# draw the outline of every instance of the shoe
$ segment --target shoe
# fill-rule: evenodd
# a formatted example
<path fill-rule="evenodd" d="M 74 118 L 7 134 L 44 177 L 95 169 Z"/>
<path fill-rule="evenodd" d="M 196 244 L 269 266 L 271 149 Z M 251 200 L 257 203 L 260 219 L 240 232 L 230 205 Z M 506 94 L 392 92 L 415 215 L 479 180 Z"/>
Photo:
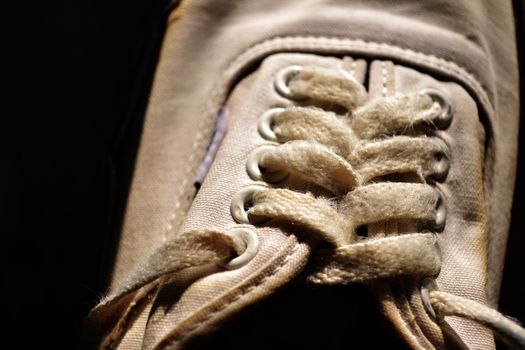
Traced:
<path fill-rule="evenodd" d="M 117 250 L 109 293 L 89 315 L 86 347 L 105 349 L 180 349 L 224 345 L 233 348 L 337 348 L 337 338 L 346 346 L 384 347 L 395 342 L 412 349 L 495 349 L 494 334 L 517 348 L 525 348 L 525 330 L 496 311 L 514 181 L 518 112 L 517 68 L 511 3 L 500 1 L 482 5 L 464 1 L 417 2 L 259 1 L 192 0 L 180 3 L 170 17 L 147 114 L 121 238 Z M 270 325 L 282 319 L 305 326 L 302 339 Z M 257 305 L 277 312 L 263 329 L 248 325 L 266 312 Z M 359 330 L 344 326 L 362 321 L 367 327 L 362 345 Z M 386 328 L 394 329 L 400 339 L 387 341 L 373 334 L 387 334 Z M 361 300 L 376 299 L 378 308 L 368 305 L 354 316 Z M 328 302 L 332 294 L 322 290 L 334 291 L 328 313 L 311 306 Z M 278 308 L 272 309 L 272 300 L 290 292 Z M 328 320 L 333 316 L 340 321 L 336 332 Z M 303 307 L 291 307 L 298 300 L 304 301 Z M 319 300 L 304 295 L 324 295 Z"/>

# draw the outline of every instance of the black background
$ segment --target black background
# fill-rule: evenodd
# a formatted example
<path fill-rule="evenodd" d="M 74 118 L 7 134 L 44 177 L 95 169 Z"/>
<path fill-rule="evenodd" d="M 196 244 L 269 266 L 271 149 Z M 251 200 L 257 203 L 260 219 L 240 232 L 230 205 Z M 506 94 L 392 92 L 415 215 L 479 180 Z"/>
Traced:
<path fill-rule="evenodd" d="M 170 3 L 164 0 L 115 0 L 111 1 L 94 0 L 79 2 L 65 2 L 57 6 L 47 3 L 26 7 L 17 26 L 29 30 L 13 43 L 14 61 L 22 68 L 12 69 L 15 79 L 11 82 L 4 81 L 4 86 L 23 97 L 18 101 L 5 94 L 7 104 L 13 104 L 16 112 L 3 114 L 1 131 L 3 168 L 0 189 L 2 221 L 2 260 L 3 272 L 1 289 L 2 331 L 9 348 L 77 348 L 82 322 L 86 314 L 101 296 L 107 277 L 103 267 L 111 262 L 108 257 L 117 236 L 130 179 L 148 93 L 163 31 L 163 25 Z M 521 137 L 518 170 L 512 220 L 500 305 L 503 312 L 525 321 L 525 285 L 523 281 L 525 265 L 524 189 L 525 171 L 525 142 Z M 523 63 L 523 5 L 515 1 L 520 57 Z M 523 122 L 519 134 L 525 135 Z"/>

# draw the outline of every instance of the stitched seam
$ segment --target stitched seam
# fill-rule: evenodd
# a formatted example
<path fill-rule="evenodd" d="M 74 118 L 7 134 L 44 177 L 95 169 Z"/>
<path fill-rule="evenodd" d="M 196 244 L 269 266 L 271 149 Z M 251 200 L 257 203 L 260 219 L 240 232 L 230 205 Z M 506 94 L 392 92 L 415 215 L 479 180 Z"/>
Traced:
<path fill-rule="evenodd" d="M 400 281 L 403 289 L 401 293 L 403 300 L 399 300 L 399 298 L 391 298 L 392 302 L 397 309 L 397 313 L 400 319 L 404 323 L 406 330 L 410 333 L 404 333 L 412 336 L 412 340 L 423 349 L 425 348 L 423 343 L 425 339 L 428 343 L 429 341 L 423 333 L 423 339 L 421 339 L 421 335 L 422 331 L 416 321 L 409 304 L 406 295 L 406 290 L 404 281 Z M 392 296 L 392 290 L 391 286 L 388 286 L 388 290 Z M 410 314 L 404 311 L 405 308 L 409 310 Z M 414 322 L 418 328 L 412 327 Z M 412 323 L 410 320 L 411 316 L 414 320 Z"/>
<path fill-rule="evenodd" d="M 186 198 L 185 193 L 191 191 L 187 187 L 189 182 L 189 178 L 194 176 L 195 171 L 197 170 L 198 164 L 196 161 L 196 154 L 200 155 L 204 152 L 199 152 L 199 148 L 203 150 L 206 138 L 203 135 L 211 133 L 211 118 L 207 117 L 212 114 L 210 106 L 208 105 L 205 112 L 202 113 L 207 116 L 203 118 L 198 125 L 198 131 L 192 144 L 188 160 L 190 165 L 186 167 L 183 178 L 176 196 L 177 199 L 172 210 L 172 214 L 168 218 L 168 223 L 164 231 L 163 235 L 166 240 L 168 233 L 175 228 L 173 227 L 179 226 L 181 219 L 180 214 L 177 218 L 177 214 L 182 205 L 182 198 Z M 176 218 L 178 222 L 175 222 Z"/>
<path fill-rule="evenodd" d="M 355 75 L 357 68 L 357 61 L 354 59 L 352 59 L 351 68 L 350 74 L 355 77 Z"/>
<path fill-rule="evenodd" d="M 388 76 L 386 67 L 386 63 L 385 61 L 381 61 L 381 65 L 382 69 L 381 68 L 382 76 L 382 94 L 385 98 L 387 96 L 388 90 L 387 84 L 388 82 Z"/>
<path fill-rule="evenodd" d="M 476 75 L 456 63 L 437 56 L 394 45 L 356 39 L 343 39 L 335 37 L 315 36 L 277 36 L 255 44 L 241 52 L 227 67 L 223 76 L 233 76 L 246 65 L 247 61 L 251 61 L 262 55 L 266 55 L 270 54 L 274 51 L 293 50 L 325 50 L 329 52 L 371 53 L 370 51 L 376 51 L 386 55 L 401 58 L 440 70 L 444 73 L 446 73 L 456 80 L 463 80 L 464 83 L 477 93 L 481 103 L 488 113 L 492 115 L 494 111 L 492 104 L 489 100 L 487 91 Z M 390 50 L 399 51 L 394 53 Z M 401 54 L 399 57 L 395 54 Z"/>
<path fill-rule="evenodd" d="M 286 255 L 282 261 L 271 269 L 266 276 L 257 281 L 242 292 L 235 295 L 227 300 L 224 300 L 222 305 L 215 309 L 197 322 L 196 322 L 181 333 L 176 335 L 168 336 L 168 339 L 161 340 L 157 346 L 168 343 L 168 346 L 172 346 L 190 336 L 192 332 L 206 323 L 218 313 L 230 307 L 240 299 L 249 295 L 254 289 L 263 285 L 270 278 L 275 276 L 283 267 L 287 265 L 292 256 L 294 256 L 299 246 L 300 245 L 296 242 L 288 255 Z M 240 286 L 229 291 L 230 293 L 234 290 L 242 289 Z M 217 301 L 221 301 L 219 297 Z M 213 303 L 213 301 L 208 304 L 208 305 Z"/>
<path fill-rule="evenodd" d="M 399 315 L 403 318 L 408 330 L 410 330 L 414 336 L 419 346 L 425 348 L 424 342 L 430 344 L 434 349 L 434 344 L 430 341 L 417 321 L 407 296 L 407 286 L 404 278 L 400 282 L 402 289 L 401 296 L 403 300 L 399 302 L 396 298 L 394 302 L 399 310 Z M 406 312 L 403 310 L 405 308 Z"/>
<path fill-rule="evenodd" d="M 101 342 L 101 348 L 106 349 L 113 349 L 117 347 L 124 337 L 124 332 L 128 326 L 132 317 L 138 314 L 141 310 L 136 310 L 141 307 L 148 307 L 144 304 L 150 296 L 153 291 L 157 285 L 157 283 L 147 287 L 145 291 L 137 291 L 136 295 L 133 297 L 131 302 L 122 317 L 117 321 L 113 330 L 109 334 L 105 335 Z"/>
<path fill-rule="evenodd" d="M 416 323 L 418 319 L 424 320 L 423 324 L 431 323 L 431 326 L 420 327 L 421 330 L 425 337 L 432 345 L 441 343 L 446 341 L 445 332 L 440 328 L 439 324 L 430 317 L 423 304 L 423 299 L 421 293 L 421 289 L 419 283 L 415 281 L 405 280 L 403 282 L 407 288 L 412 288 L 410 289 L 415 290 L 419 293 L 413 293 L 410 299 L 407 300 L 411 309 L 415 311 L 414 315 L 416 318 Z M 437 334 L 433 331 L 437 331 L 440 333 Z"/>

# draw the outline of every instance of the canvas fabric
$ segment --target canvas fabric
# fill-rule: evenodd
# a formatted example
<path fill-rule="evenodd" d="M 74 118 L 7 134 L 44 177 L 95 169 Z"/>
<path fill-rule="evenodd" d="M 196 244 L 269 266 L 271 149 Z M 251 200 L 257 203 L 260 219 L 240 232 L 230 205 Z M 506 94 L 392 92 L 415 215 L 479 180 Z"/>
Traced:
<path fill-rule="evenodd" d="M 519 102 L 514 31 L 510 2 L 500 1 L 298 1 L 217 1 L 191 0 L 178 5 L 170 17 L 147 113 L 123 228 L 110 284 L 113 289 L 163 242 L 183 231 L 213 227 L 226 229 L 237 225 L 229 213 L 229 203 L 236 192 L 253 181 L 245 174 L 246 155 L 266 142 L 257 134 L 256 120 L 266 109 L 291 103 L 274 92 L 273 83 L 276 72 L 289 65 L 311 65 L 345 69 L 367 86 L 371 98 L 413 92 L 429 87 L 440 89 L 455 106 L 452 126 L 439 134 L 449 146 L 451 166 L 446 181 L 438 185 L 447 200 L 447 225 L 438 238 L 443 261 L 437 281 L 441 290 L 496 306 L 499 291 L 514 180 Z M 244 268 L 196 279 L 191 273 L 180 274 L 158 292 L 163 303 L 144 303 L 118 349 L 151 348 L 169 332 L 169 346 L 181 349 L 190 337 L 218 329 L 224 320 L 233 317 L 245 307 L 272 294 L 303 271 L 312 252 L 308 241 L 275 227 L 256 228 L 261 244 L 259 255 Z M 406 342 L 413 348 L 467 347 L 474 349 L 489 349 L 495 347 L 491 333 L 471 322 L 455 318 L 447 319 L 448 330 L 438 326 L 428 317 L 421 302 L 418 281 L 401 280 L 377 283 L 372 287 L 385 313 Z M 227 134 L 196 198 L 193 182 L 213 131 L 215 111 L 224 106 L 228 108 L 230 117 Z M 396 235 L 396 227 L 377 225 L 371 228 Z M 102 325 L 95 333 L 105 335 Z"/>

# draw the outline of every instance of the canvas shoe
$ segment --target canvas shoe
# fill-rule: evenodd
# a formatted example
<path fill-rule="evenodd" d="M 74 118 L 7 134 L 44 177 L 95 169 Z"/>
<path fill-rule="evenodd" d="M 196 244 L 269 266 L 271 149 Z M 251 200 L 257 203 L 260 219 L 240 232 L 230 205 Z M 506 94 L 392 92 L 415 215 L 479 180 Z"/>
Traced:
<path fill-rule="evenodd" d="M 496 311 L 514 181 L 518 115 L 517 69 L 511 2 L 431 1 L 269 1 L 190 0 L 178 5 L 170 17 L 147 113 L 123 229 L 116 256 L 109 293 L 90 314 L 85 346 L 104 349 L 179 349 L 192 347 L 267 348 L 299 348 L 376 347 L 427 349 L 494 349 L 494 333 L 516 347 L 525 347 L 525 330 Z"/>

